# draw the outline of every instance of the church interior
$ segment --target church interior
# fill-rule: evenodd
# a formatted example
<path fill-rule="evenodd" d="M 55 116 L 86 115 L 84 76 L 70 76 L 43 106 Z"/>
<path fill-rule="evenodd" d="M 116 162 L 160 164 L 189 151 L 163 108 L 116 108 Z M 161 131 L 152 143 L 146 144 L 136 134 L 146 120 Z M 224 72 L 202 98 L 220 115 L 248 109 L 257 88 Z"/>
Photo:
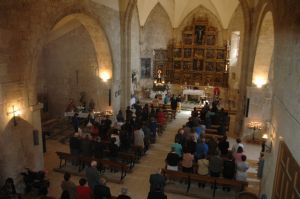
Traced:
<path fill-rule="evenodd" d="M 78 198 L 62 187 L 67 172 L 76 186 L 75 193 L 79 194 L 78 187 L 91 191 L 89 198 L 96 198 L 96 186 L 109 187 L 112 197 L 102 195 L 102 198 L 117 198 L 121 192 L 133 199 L 154 198 L 186 199 L 197 198 L 245 198 L 300 199 L 300 132 L 300 93 L 298 89 L 300 78 L 300 9 L 300 0 L 52 0 L 0 0 L 0 188 L 0 198 L 63 198 L 63 193 L 67 192 L 67 198 Z M 234 175 L 230 178 L 213 170 L 212 162 L 218 157 L 221 161 L 223 172 L 229 153 L 234 156 Z M 152 187 L 151 178 L 155 173 L 164 179 L 163 187 Z M 92 187 L 88 170 L 93 168 L 96 161 L 95 171 L 100 177 Z M 207 174 L 200 174 L 200 162 L 203 158 L 209 162 Z M 179 157 L 176 166 L 170 164 L 168 157 L 173 153 Z M 229 145 L 224 154 L 221 144 L 227 137 Z M 176 142 L 182 147 L 180 154 L 174 153 Z M 208 152 L 199 152 L 201 144 L 208 146 Z M 41 173 L 43 179 L 28 180 L 30 175 L 40 178 Z M 187 166 L 188 157 L 192 157 L 191 166 Z M 81 179 L 87 180 L 87 185 L 80 185 Z M 77 151 L 74 139 L 80 141 Z M 240 171 L 241 164 L 248 167 Z M 149 196 L 158 193 L 163 196 Z"/>

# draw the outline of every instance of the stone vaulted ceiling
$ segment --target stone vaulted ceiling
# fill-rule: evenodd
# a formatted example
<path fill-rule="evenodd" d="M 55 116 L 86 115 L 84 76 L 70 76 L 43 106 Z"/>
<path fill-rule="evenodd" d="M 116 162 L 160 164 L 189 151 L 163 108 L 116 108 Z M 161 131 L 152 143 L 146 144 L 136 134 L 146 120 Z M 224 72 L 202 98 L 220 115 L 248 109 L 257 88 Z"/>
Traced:
<path fill-rule="evenodd" d="M 239 0 L 137 0 L 139 16 L 141 26 L 144 26 L 153 8 L 159 3 L 160 3 L 167 13 L 174 28 L 178 27 L 182 21 L 190 12 L 196 8 L 201 5 L 209 10 L 217 16 L 221 22 L 223 27 L 225 30 L 228 26 L 232 16 L 235 10 L 239 4 Z"/>

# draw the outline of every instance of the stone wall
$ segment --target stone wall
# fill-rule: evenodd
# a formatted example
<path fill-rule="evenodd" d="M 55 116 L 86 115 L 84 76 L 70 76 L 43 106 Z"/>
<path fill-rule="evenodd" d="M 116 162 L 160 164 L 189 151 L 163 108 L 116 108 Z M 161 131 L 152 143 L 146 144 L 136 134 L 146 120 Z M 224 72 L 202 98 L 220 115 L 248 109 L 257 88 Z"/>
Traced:
<path fill-rule="evenodd" d="M 37 86 L 40 80 L 38 74 L 39 60 L 51 30 L 58 21 L 68 15 L 75 13 L 81 13 L 91 18 L 96 21 L 100 29 L 104 30 L 106 36 L 109 44 L 109 50 L 112 55 L 112 63 L 114 76 L 110 83 L 112 87 L 112 94 L 116 91 L 121 83 L 120 72 L 121 59 L 120 38 L 120 16 L 119 11 L 87 0 L 46 1 L 38 1 L 34 0 L 20 1 L 3 0 L 0 3 L 0 94 L 0 140 L 5 142 L 5 146 L 9 152 L 1 154 L 6 159 L 1 161 L 0 184 L 8 175 L 15 177 L 21 170 L 25 166 L 35 169 L 43 169 L 43 162 L 40 133 L 40 145 L 37 147 L 32 147 L 32 130 L 36 129 L 41 133 L 41 126 L 38 101 L 37 100 Z M 7 113 L 13 105 L 22 111 L 20 118 L 24 121 L 24 125 L 10 128 L 12 115 Z M 116 111 L 120 106 L 120 96 L 113 95 L 112 102 Z M 21 160 L 17 163 L 12 159 L 6 158 L 8 155 L 17 158 L 31 156 L 30 162 Z"/>
<path fill-rule="evenodd" d="M 153 72 L 153 67 L 154 49 L 167 49 L 167 47 L 173 37 L 173 29 L 168 15 L 160 4 L 157 4 L 149 16 L 144 27 L 141 27 L 141 58 L 151 58 L 151 69 Z M 152 88 L 152 80 L 150 79 L 142 79 L 140 83 L 140 85 L 146 88 Z"/>
<path fill-rule="evenodd" d="M 131 22 L 131 29 L 130 34 L 131 46 L 130 44 L 131 50 L 130 54 L 131 56 L 130 60 L 131 72 L 135 72 L 137 77 L 137 82 L 139 82 L 141 77 L 141 72 L 140 53 L 140 29 L 138 13 L 137 7 L 135 7 L 132 14 Z M 133 87 L 132 91 L 134 89 Z"/>
<path fill-rule="evenodd" d="M 76 104 L 79 104 L 80 93 L 85 91 L 87 104 L 91 98 L 96 104 L 96 110 L 101 110 L 108 105 L 107 89 L 105 89 L 99 77 L 96 73 L 98 66 L 97 59 L 94 46 L 88 33 L 82 25 L 74 30 L 53 41 L 45 46 L 43 57 L 43 65 L 38 67 L 45 70 L 44 75 L 39 76 L 40 78 L 45 80 L 45 84 L 41 88 L 40 93 L 44 93 L 48 98 L 48 109 L 52 116 L 63 116 L 67 103 L 68 105 L 69 98 L 73 98 Z"/>
<path fill-rule="evenodd" d="M 299 21 L 300 15 L 300 5 L 297 0 L 282 1 L 280 0 L 274 0 L 270 1 L 260 1 L 254 10 L 253 28 L 253 32 L 258 32 L 265 15 L 268 10 L 271 10 L 273 16 L 275 37 L 273 60 L 274 63 L 271 62 L 271 67 L 273 64 L 274 75 L 272 83 L 273 90 L 272 101 L 271 123 L 269 126 L 269 132 L 272 137 L 273 147 L 272 152 L 266 155 L 266 160 L 264 168 L 264 175 L 262 180 L 261 191 L 267 194 L 268 198 L 272 198 L 273 185 L 276 167 L 275 164 L 277 162 L 279 143 L 281 139 L 286 142 L 289 149 L 293 155 L 296 161 L 300 164 L 299 142 L 300 138 L 299 127 L 300 129 L 300 119 L 299 100 L 300 92 L 298 88 L 299 74 L 299 59 L 300 48 L 299 44 L 300 38 L 300 25 Z M 258 34 L 254 34 L 251 41 L 254 46 L 249 50 L 255 52 L 257 48 L 255 43 L 259 43 Z M 249 62 L 254 62 L 254 55 Z"/>
<path fill-rule="evenodd" d="M 232 33 L 236 31 L 240 32 L 240 38 L 239 45 L 238 58 L 236 63 L 232 64 L 230 64 L 229 73 L 230 71 L 229 80 L 229 88 L 230 88 L 235 90 L 239 88 L 240 76 L 242 64 L 243 51 L 244 47 L 243 45 L 244 43 L 244 24 L 244 18 L 243 11 L 240 5 L 239 5 L 233 15 L 228 27 L 228 38 L 227 38 L 230 42 Z"/>

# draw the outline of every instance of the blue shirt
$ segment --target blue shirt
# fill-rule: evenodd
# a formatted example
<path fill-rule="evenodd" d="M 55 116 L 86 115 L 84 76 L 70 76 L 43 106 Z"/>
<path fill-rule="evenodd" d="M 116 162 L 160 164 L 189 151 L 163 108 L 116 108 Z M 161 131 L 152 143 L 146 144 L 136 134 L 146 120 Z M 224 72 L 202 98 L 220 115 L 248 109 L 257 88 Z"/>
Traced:
<path fill-rule="evenodd" d="M 196 146 L 196 152 L 197 158 L 200 158 L 204 156 L 206 157 L 208 152 L 208 145 L 205 143 L 198 143 Z"/>

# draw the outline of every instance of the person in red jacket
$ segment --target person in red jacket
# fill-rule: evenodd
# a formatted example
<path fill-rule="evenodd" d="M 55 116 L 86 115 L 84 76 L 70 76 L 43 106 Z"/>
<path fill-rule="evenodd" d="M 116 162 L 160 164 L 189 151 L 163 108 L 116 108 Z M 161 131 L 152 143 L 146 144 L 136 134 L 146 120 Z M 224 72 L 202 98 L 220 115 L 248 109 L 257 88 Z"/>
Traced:
<path fill-rule="evenodd" d="M 87 183 L 86 179 L 82 178 L 79 181 L 79 183 L 80 185 L 76 187 L 77 197 L 77 199 L 92 199 L 92 191 L 90 187 L 86 186 Z"/>

